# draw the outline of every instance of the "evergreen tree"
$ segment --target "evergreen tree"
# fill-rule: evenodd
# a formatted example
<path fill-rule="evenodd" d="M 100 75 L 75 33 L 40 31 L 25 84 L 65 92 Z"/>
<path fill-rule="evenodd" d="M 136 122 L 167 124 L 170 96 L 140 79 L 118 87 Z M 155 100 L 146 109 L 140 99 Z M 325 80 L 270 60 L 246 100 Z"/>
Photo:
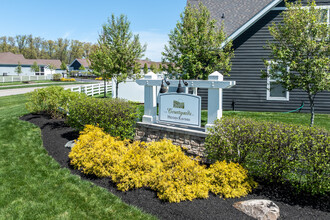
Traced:
<path fill-rule="evenodd" d="M 144 74 L 147 74 L 149 70 L 148 67 L 147 63 L 144 64 L 144 69 L 143 70 Z"/>

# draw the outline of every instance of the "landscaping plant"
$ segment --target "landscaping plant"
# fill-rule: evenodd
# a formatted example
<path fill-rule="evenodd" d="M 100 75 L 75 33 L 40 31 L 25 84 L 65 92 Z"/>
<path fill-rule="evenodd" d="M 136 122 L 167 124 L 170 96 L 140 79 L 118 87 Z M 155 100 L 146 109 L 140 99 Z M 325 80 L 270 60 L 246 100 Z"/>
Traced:
<path fill-rule="evenodd" d="M 83 130 L 85 125 L 91 124 L 92 125 L 97 125 L 105 130 L 104 131 L 110 134 L 114 137 L 119 137 L 122 139 L 133 139 L 135 132 L 135 127 L 137 115 L 136 110 L 136 106 L 122 99 L 96 99 L 92 97 L 87 97 L 83 99 L 78 99 L 73 102 L 69 103 L 68 110 L 69 108 L 69 114 L 67 118 L 67 121 L 69 125 L 79 130 Z"/>
<path fill-rule="evenodd" d="M 69 103 L 74 102 L 81 99 L 85 99 L 87 96 L 81 93 L 72 92 L 63 88 L 59 86 L 51 86 L 46 88 L 37 89 L 29 93 L 27 93 L 28 101 L 26 104 L 26 108 L 31 112 L 36 113 L 45 112 L 54 118 L 63 118 L 68 111 L 68 107 Z"/>
<path fill-rule="evenodd" d="M 204 166 L 200 165 L 196 159 L 186 156 L 179 146 L 175 146 L 169 140 L 165 140 L 150 143 L 123 141 L 112 137 L 104 132 L 97 126 L 87 125 L 69 154 L 70 162 L 76 168 L 87 174 L 92 174 L 101 177 L 109 177 L 116 183 L 119 190 L 126 191 L 133 188 L 148 187 L 156 191 L 159 198 L 171 202 L 177 202 L 199 198 L 207 198 L 210 190 L 215 193 L 227 198 L 244 196 L 251 192 L 252 188 L 257 184 L 247 177 L 247 170 L 235 163 L 228 164 L 224 161 L 216 164 L 208 169 Z"/>
<path fill-rule="evenodd" d="M 206 139 L 206 150 L 210 161 L 222 160 L 238 162 L 250 171 L 251 174 L 258 178 L 269 182 L 282 183 L 287 181 L 299 191 L 303 190 L 313 194 L 326 194 L 330 192 L 330 140 L 329 133 L 325 130 L 303 126 L 262 121 L 260 122 L 250 119 L 234 118 L 224 118 L 215 122 L 215 126 L 209 129 L 209 134 Z"/>

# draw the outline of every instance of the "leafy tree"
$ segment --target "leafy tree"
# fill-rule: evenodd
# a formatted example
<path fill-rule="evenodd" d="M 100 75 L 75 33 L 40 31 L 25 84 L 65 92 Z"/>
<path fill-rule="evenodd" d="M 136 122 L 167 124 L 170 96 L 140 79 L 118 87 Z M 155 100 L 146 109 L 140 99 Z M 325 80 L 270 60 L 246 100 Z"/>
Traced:
<path fill-rule="evenodd" d="M 68 70 L 67 66 L 65 62 L 61 62 L 61 67 L 60 65 L 61 70 L 63 70 L 67 71 Z"/>
<path fill-rule="evenodd" d="M 176 70 L 179 74 L 183 74 L 183 77 L 187 79 L 207 79 L 209 74 L 215 71 L 220 71 L 225 75 L 231 70 L 231 64 L 230 59 L 233 57 L 232 42 L 226 42 L 226 36 L 223 30 L 223 27 L 217 28 L 216 21 L 211 19 L 209 10 L 201 3 L 196 7 L 192 6 L 188 4 L 183 14 L 180 15 L 181 19 L 177 24 L 175 29 L 169 34 L 169 45 L 165 47 L 165 52 L 162 53 L 163 57 L 163 63 L 173 63 Z"/>
<path fill-rule="evenodd" d="M 330 77 L 329 68 L 330 60 L 329 56 L 330 48 L 329 44 L 330 40 L 329 26 L 321 21 L 322 15 L 322 11 L 316 8 L 315 2 L 309 2 L 307 7 L 303 7 L 300 1 L 296 3 L 286 3 L 287 10 L 282 13 L 284 20 L 277 24 L 273 23 L 269 28 L 270 33 L 274 37 L 274 41 L 268 42 L 268 47 L 271 51 L 271 58 L 273 62 L 264 61 L 266 65 L 270 66 L 270 71 L 262 73 L 262 77 L 270 77 L 274 79 L 286 89 L 290 91 L 294 89 L 301 89 L 307 92 L 310 103 L 311 120 L 309 125 L 313 126 L 314 120 L 314 107 L 315 96 L 322 91 L 330 90 Z"/>
<path fill-rule="evenodd" d="M 149 70 L 148 67 L 147 63 L 144 64 L 144 69 L 143 70 L 144 74 L 147 74 Z"/>
<path fill-rule="evenodd" d="M 55 65 L 51 64 L 49 64 L 48 67 L 51 72 L 52 75 L 54 73 L 52 72 L 56 69 Z"/>
<path fill-rule="evenodd" d="M 158 68 L 158 72 L 160 72 L 164 71 L 164 68 L 162 64 L 159 64 Z"/>
<path fill-rule="evenodd" d="M 109 17 L 107 23 L 102 26 L 102 32 L 99 36 L 97 49 L 92 52 L 89 57 L 91 64 L 91 68 L 100 74 L 106 83 L 107 78 L 112 78 L 115 80 L 116 92 L 116 97 L 118 97 L 118 86 L 120 82 L 125 82 L 127 78 L 135 78 L 140 77 L 140 65 L 137 61 L 137 59 L 141 58 L 146 49 L 146 45 L 142 46 L 140 43 L 138 35 L 133 35 L 129 28 L 130 28 L 130 23 L 123 14 L 116 18 L 112 13 L 111 20 Z"/>
<path fill-rule="evenodd" d="M 82 64 L 79 68 L 79 70 L 83 70 L 82 71 L 86 70 L 86 69 Z"/>
<path fill-rule="evenodd" d="M 150 67 L 150 68 L 153 73 L 157 73 L 158 72 L 157 68 L 155 64 L 151 64 Z"/>
<path fill-rule="evenodd" d="M 60 69 L 65 71 L 65 73 L 63 72 L 62 74 L 64 78 L 65 76 L 65 74 L 68 70 L 68 68 L 65 62 L 61 62 Z"/>
<path fill-rule="evenodd" d="M 15 69 L 15 71 L 18 75 L 22 73 L 22 69 L 21 64 L 22 63 L 18 62 L 18 65 Z"/>
<path fill-rule="evenodd" d="M 36 61 L 35 61 L 31 67 L 31 72 L 35 72 L 33 73 L 38 72 L 39 72 L 39 67 Z"/>

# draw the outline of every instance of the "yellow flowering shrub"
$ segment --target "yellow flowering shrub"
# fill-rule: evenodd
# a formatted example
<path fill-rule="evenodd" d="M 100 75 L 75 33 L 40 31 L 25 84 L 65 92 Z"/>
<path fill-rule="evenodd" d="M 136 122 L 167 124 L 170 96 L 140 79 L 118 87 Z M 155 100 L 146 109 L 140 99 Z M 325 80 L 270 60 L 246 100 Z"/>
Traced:
<path fill-rule="evenodd" d="M 171 141 L 165 139 L 158 142 L 152 142 L 147 145 L 147 149 L 151 152 L 151 156 L 157 161 L 157 165 L 151 174 L 153 182 L 150 183 L 150 187 L 157 191 L 158 198 L 172 202 L 178 202 L 186 200 L 192 200 L 196 198 L 207 198 L 209 193 L 209 188 L 208 171 L 205 167 L 198 164 L 198 162 L 185 155 L 179 146 L 173 145 Z"/>
<path fill-rule="evenodd" d="M 179 146 L 173 145 L 171 141 L 165 139 L 157 142 L 146 143 L 137 141 L 132 143 L 127 140 L 122 141 L 107 134 L 100 128 L 88 124 L 81 133 L 75 145 L 72 149 L 69 155 L 70 163 L 78 169 L 87 174 L 93 174 L 100 177 L 111 177 L 112 181 L 117 184 L 119 190 L 126 191 L 133 188 L 148 187 L 156 191 L 159 198 L 171 202 L 177 202 L 199 198 L 207 198 L 210 190 L 227 198 L 244 196 L 252 190 L 254 181 L 248 181 L 247 171 L 239 165 L 235 163 L 217 162 L 208 169 L 205 166 L 199 165 L 198 161 L 185 155 Z"/>
<path fill-rule="evenodd" d="M 75 146 L 71 150 L 69 155 L 70 163 L 78 169 L 82 170 L 86 174 L 93 174 L 99 177 L 107 177 L 111 175 L 111 170 L 114 165 L 115 164 L 119 163 L 122 157 L 128 150 L 129 141 L 127 140 L 122 141 L 107 134 L 100 128 L 90 125 L 86 125 L 84 130 L 80 134 Z"/>
<path fill-rule="evenodd" d="M 119 162 L 113 165 L 111 176 L 112 180 L 116 183 L 119 190 L 126 191 L 133 188 L 139 188 L 148 185 L 151 181 L 151 176 L 150 174 L 156 165 L 156 161 L 150 157 L 150 153 L 144 146 L 144 144 L 137 141 L 132 143 L 129 147 L 128 151 L 124 154 Z"/>
<path fill-rule="evenodd" d="M 218 161 L 211 165 L 209 169 L 210 173 L 210 179 L 211 185 L 210 189 L 213 193 L 221 195 L 226 198 L 232 198 L 244 196 L 251 192 L 253 188 L 257 186 L 257 183 L 249 179 L 247 174 L 247 170 L 237 163 L 232 162 L 228 163 L 225 161 Z"/>
<path fill-rule="evenodd" d="M 66 78 L 62 78 L 59 80 L 64 82 L 71 81 L 77 81 L 73 78 L 68 78 L 70 79 Z"/>

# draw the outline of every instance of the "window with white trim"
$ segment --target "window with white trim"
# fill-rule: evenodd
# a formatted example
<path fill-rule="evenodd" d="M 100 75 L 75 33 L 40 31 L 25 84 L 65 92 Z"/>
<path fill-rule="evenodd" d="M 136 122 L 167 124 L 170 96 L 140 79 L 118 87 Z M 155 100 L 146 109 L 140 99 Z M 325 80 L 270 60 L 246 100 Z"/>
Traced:
<path fill-rule="evenodd" d="M 330 23 L 330 6 L 318 6 L 315 8 L 321 9 L 321 18 L 320 23 L 324 23 L 328 25 L 329 27 Z"/>
<path fill-rule="evenodd" d="M 284 101 L 289 101 L 289 93 L 281 84 L 276 81 L 278 80 L 270 77 L 267 77 L 267 100 Z M 267 73 L 269 73 L 271 67 L 269 65 L 267 68 Z M 278 73 L 280 73 L 279 71 Z"/>

